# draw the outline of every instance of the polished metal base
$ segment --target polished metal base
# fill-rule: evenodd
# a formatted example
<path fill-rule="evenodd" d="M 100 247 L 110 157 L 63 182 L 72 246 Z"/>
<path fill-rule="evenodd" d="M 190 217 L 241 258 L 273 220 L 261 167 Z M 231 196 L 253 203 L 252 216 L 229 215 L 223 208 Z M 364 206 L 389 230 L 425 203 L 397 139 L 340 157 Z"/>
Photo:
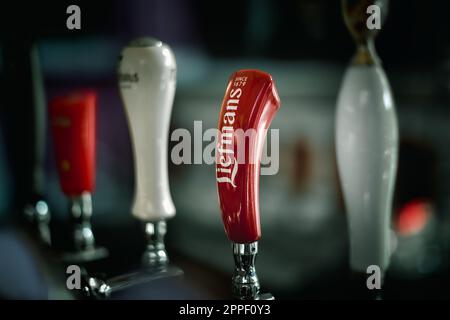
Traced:
<path fill-rule="evenodd" d="M 143 267 L 156 268 L 167 266 L 169 259 L 167 253 L 165 249 L 164 239 L 167 229 L 166 222 L 163 220 L 153 222 L 146 222 L 144 225 L 144 230 L 147 242 L 146 249 L 142 257 L 142 261 Z"/>
<path fill-rule="evenodd" d="M 139 285 L 151 282 L 163 278 L 183 276 L 183 272 L 180 268 L 173 266 L 169 266 L 167 267 L 158 269 L 150 268 L 144 269 L 115 277 L 105 280 L 94 277 L 88 277 L 84 282 L 83 291 L 85 292 L 86 296 L 95 299 L 105 299 L 110 297 L 114 293 Z"/>
<path fill-rule="evenodd" d="M 69 210 L 71 215 L 71 219 L 73 226 L 73 238 L 75 249 L 76 251 L 80 251 L 89 250 L 93 249 L 95 245 L 95 240 L 94 235 L 92 231 L 91 221 L 92 211 L 92 201 L 91 194 L 87 192 L 75 197 L 70 198 L 70 205 Z"/>
<path fill-rule="evenodd" d="M 91 224 L 92 208 L 92 199 L 90 193 L 86 192 L 70 199 L 70 210 L 73 227 L 73 231 L 74 251 L 65 253 L 62 258 L 66 263 L 83 263 L 98 260 L 107 257 L 109 253 L 107 249 L 103 247 L 96 247 L 95 239 Z"/>
<path fill-rule="evenodd" d="M 95 299 L 104 299 L 110 297 L 113 293 L 142 284 L 148 283 L 163 278 L 183 276 L 183 271 L 179 268 L 173 265 L 169 265 L 169 261 L 164 242 L 164 237 L 166 233 L 166 222 L 163 220 L 152 222 L 144 222 L 144 229 L 147 242 L 146 249 L 142 256 L 142 266 L 139 270 L 129 273 L 108 279 L 102 279 L 98 277 L 86 276 L 84 282 L 83 290 L 86 296 Z"/>
<path fill-rule="evenodd" d="M 235 263 L 235 270 L 232 279 L 232 293 L 235 298 L 241 300 L 274 300 L 274 297 L 268 293 L 260 294 L 260 285 L 255 268 L 255 261 L 258 250 L 258 243 L 256 242 L 242 244 L 238 243 L 232 243 L 233 254 Z"/>

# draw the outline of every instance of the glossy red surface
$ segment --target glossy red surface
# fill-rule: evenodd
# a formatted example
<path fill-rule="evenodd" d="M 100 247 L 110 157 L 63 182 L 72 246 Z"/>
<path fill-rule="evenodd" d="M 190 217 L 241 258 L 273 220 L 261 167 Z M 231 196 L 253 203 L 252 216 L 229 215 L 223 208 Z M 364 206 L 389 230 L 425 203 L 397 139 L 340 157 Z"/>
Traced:
<path fill-rule="evenodd" d="M 222 104 L 218 125 L 219 132 L 216 151 L 216 177 L 219 201 L 225 230 L 229 239 L 236 243 L 247 243 L 257 241 L 261 236 L 259 212 L 259 187 L 260 161 L 267 130 L 280 105 L 280 101 L 272 78 L 269 74 L 256 70 L 240 70 L 231 75 Z"/>
<path fill-rule="evenodd" d="M 49 112 L 51 131 L 61 187 L 64 193 L 68 196 L 77 196 L 84 192 L 92 192 L 95 184 L 95 160 L 96 156 L 95 151 L 96 129 L 96 93 L 93 91 L 82 91 L 55 98 L 51 102 L 49 106 Z"/>

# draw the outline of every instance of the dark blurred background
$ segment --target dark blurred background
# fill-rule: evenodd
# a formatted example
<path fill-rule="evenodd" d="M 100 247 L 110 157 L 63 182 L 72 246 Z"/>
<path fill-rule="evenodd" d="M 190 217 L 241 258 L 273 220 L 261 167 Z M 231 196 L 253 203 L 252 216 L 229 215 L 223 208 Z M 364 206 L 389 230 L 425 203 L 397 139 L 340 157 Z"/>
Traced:
<path fill-rule="evenodd" d="M 229 74 L 238 69 L 255 68 L 272 73 L 283 105 L 271 126 L 280 130 L 280 170 L 276 176 L 262 176 L 260 200 L 263 237 L 257 262 L 261 283 L 279 298 L 341 298 L 346 296 L 348 273 L 348 246 L 345 213 L 338 181 L 334 149 L 334 116 L 336 99 L 344 71 L 354 52 L 354 45 L 341 17 L 340 2 L 323 0 L 275 1 L 266 0 L 226 1 L 141 0 L 115 1 L 75 1 L 2 3 L 0 11 L 1 51 L 6 44 L 15 46 L 28 41 L 37 41 L 42 64 L 47 101 L 60 93 L 82 88 L 93 88 L 99 92 L 97 147 L 97 186 L 94 195 L 93 225 L 100 243 L 110 248 L 111 258 L 98 268 L 112 273 L 128 269 L 131 263 L 138 260 L 144 242 L 130 213 L 134 182 L 132 158 L 128 130 L 116 83 L 117 59 L 123 46 L 135 37 L 150 36 L 161 39 L 173 48 L 178 66 L 177 89 L 171 124 L 172 129 L 185 128 L 192 132 L 194 119 L 203 121 L 203 129 L 214 128 Z M 401 146 L 392 225 L 395 247 L 385 292 L 386 298 L 449 298 L 450 140 L 450 24 L 448 20 L 449 3 L 442 1 L 391 1 L 388 19 L 376 41 L 376 48 L 391 84 L 396 103 L 400 128 Z M 230 248 L 221 224 L 213 168 L 207 165 L 170 165 L 170 180 L 177 216 L 169 222 L 168 245 L 173 260 L 185 269 L 189 297 L 227 298 L 233 263 Z M 17 134 L 31 134 L 7 118 L 11 107 L 26 117 L 27 107 L 0 98 L 0 170 L 0 219 L 6 227 L 15 214 L 15 203 L 20 196 L 17 176 L 23 169 L 17 159 L 23 158 Z M 66 199 L 60 190 L 51 141 L 47 131 L 43 187 L 52 215 L 52 234 L 54 246 L 63 250 L 70 240 Z M 66 30 L 66 7 L 77 3 L 81 9 L 82 30 Z M 42 282 L 27 279 L 28 287 L 16 289 L 18 297 L 40 297 Z M 0 265 L 13 265 L 12 244 L 5 240 Z M 0 294 L 8 297 L 12 279 L 4 272 L 0 279 Z M 2 74 L 2 95 L 11 94 L 12 81 Z M 28 94 L 19 85 L 13 93 L 18 97 Z M 5 226 L 1 239 L 9 239 L 8 230 Z M 169 285 L 166 297 L 172 297 Z M 22 270 L 25 279 L 30 271 Z"/>

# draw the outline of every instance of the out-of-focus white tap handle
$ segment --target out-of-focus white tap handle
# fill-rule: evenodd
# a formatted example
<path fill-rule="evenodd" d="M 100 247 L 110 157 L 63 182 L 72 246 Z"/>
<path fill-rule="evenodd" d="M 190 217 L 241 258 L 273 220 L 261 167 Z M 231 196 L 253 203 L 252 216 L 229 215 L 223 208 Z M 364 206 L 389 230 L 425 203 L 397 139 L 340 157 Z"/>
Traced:
<path fill-rule="evenodd" d="M 364 273 L 369 265 L 377 265 L 385 271 L 389 263 L 390 247 L 389 243 L 392 203 L 398 156 L 398 124 L 392 95 L 388 81 L 381 67 L 377 65 L 353 65 L 347 70 L 338 99 L 336 125 L 336 142 L 338 166 L 343 190 L 349 223 L 351 268 Z"/>
<path fill-rule="evenodd" d="M 128 120 L 134 155 L 136 189 L 132 212 L 134 216 L 143 221 L 155 221 L 169 218 L 175 215 L 175 209 L 170 193 L 168 177 L 168 138 L 170 119 L 176 84 L 176 63 L 174 55 L 169 46 L 156 39 L 148 38 L 142 38 L 133 41 L 123 49 L 119 64 L 118 76 L 120 90 Z"/>

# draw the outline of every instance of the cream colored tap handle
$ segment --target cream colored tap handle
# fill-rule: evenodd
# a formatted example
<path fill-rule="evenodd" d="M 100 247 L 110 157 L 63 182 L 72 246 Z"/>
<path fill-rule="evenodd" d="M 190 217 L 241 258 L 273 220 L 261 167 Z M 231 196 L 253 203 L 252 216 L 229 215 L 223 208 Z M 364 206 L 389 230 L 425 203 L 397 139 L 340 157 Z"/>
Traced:
<path fill-rule="evenodd" d="M 166 219 L 175 216 L 175 209 L 170 192 L 168 176 L 168 142 L 169 126 L 176 85 L 176 63 L 174 55 L 169 46 L 156 39 L 148 38 L 142 38 L 133 41 L 123 49 L 118 72 L 119 87 L 128 120 L 134 156 L 136 187 L 132 214 L 139 219 L 145 221 L 156 221 Z"/>

